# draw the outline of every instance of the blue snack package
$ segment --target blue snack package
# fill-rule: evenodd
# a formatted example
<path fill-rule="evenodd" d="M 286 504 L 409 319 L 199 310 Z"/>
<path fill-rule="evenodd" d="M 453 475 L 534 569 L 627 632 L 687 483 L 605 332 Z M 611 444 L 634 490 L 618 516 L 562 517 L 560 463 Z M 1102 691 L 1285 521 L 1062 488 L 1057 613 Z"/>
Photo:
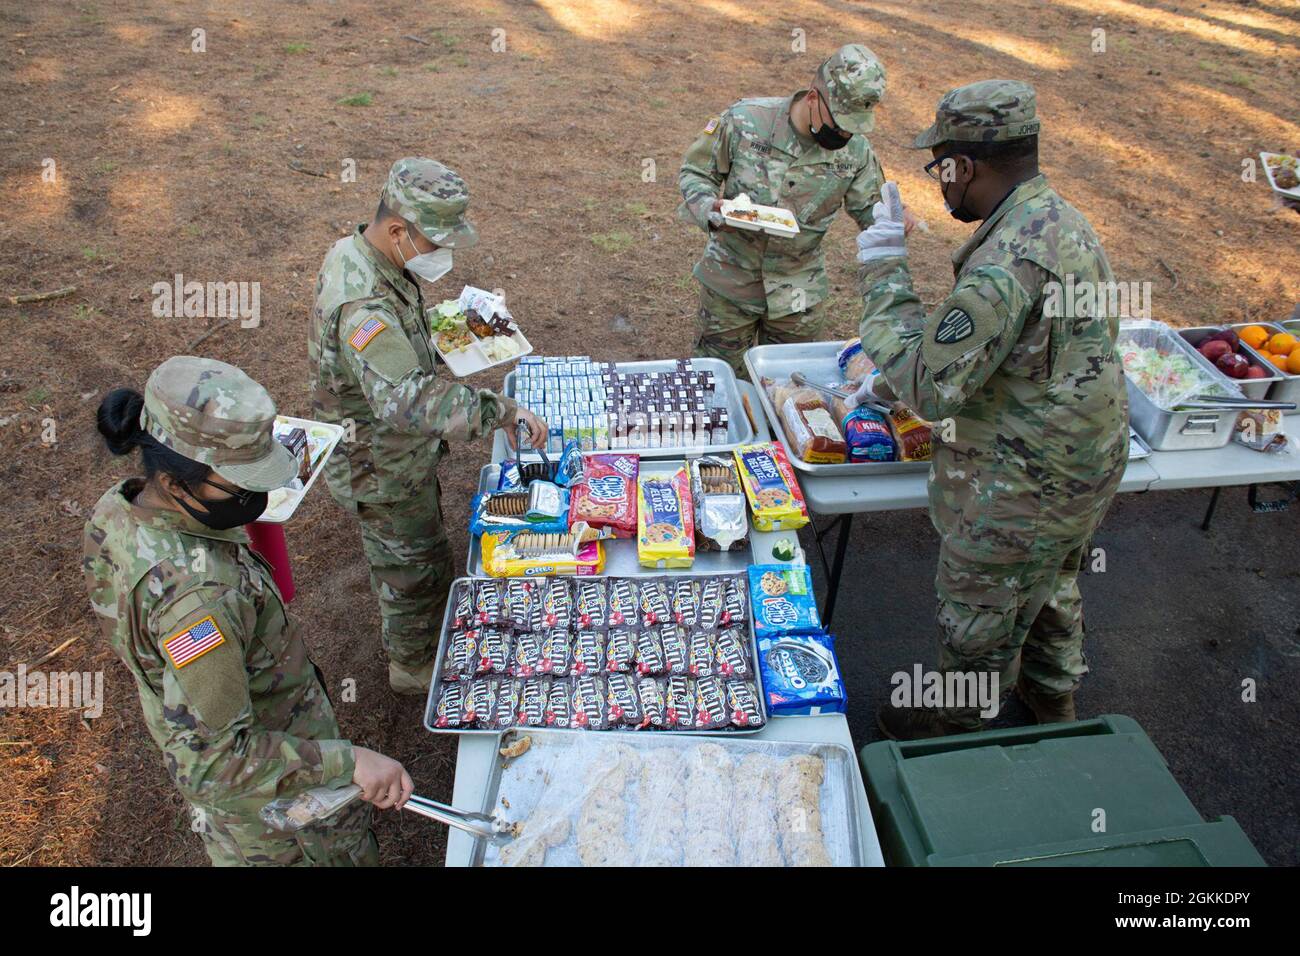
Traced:
<path fill-rule="evenodd" d="M 759 667 L 769 715 L 813 715 L 845 712 L 847 695 L 834 650 L 834 637 L 824 632 L 764 638 L 758 642 Z"/>
<path fill-rule="evenodd" d="M 851 462 L 885 462 L 898 460 L 897 446 L 883 414 L 864 405 L 852 410 L 842 421 L 841 426 L 848 448 L 848 457 Z"/>
<path fill-rule="evenodd" d="M 750 595 L 755 633 L 758 638 L 821 631 L 821 623 L 814 596 L 810 569 L 805 565 L 751 565 L 748 569 Z"/>

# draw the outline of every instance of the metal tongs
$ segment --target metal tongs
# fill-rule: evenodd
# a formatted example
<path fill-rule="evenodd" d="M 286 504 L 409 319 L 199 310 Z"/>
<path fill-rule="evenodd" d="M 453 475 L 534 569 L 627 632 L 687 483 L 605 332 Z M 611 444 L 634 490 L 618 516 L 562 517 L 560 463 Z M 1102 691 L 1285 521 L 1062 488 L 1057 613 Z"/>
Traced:
<path fill-rule="evenodd" d="M 1199 410 L 1230 411 L 1276 409 L 1287 411 L 1295 410 L 1298 405 L 1294 402 L 1271 401 L 1232 396 L 1208 395 L 1196 395 L 1190 400 L 1179 404 L 1178 409 Z"/>
<path fill-rule="evenodd" d="M 506 820 L 483 813 L 463 810 L 413 794 L 408 800 L 403 809 L 467 832 L 496 846 L 501 846 L 515 839 L 513 829 Z"/>
<path fill-rule="evenodd" d="M 522 472 L 523 464 L 523 456 L 526 450 L 535 451 L 540 455 L 546 480 L 552 480 L 557 471 L 548 458 L 544 446 L 533 450 L 529 447 L 526 440 L 528 431 L 526 419 L 521 418 L 517 421 L 516 430 L 516 457 L 519 462 Z"/>
<path fill-rule="evenodd" d="M 847 388 L 842 389 L 813 382 L 809 380 L 800 372 L 793 372 L 790 380 L 796 385 L 810 388 L 832 398 L 848 401 L 852 400 L 856 390 Z M 889 415 L 891 410 L 889 406 L 873 396 L 861 400 L 859 404 Z"/>

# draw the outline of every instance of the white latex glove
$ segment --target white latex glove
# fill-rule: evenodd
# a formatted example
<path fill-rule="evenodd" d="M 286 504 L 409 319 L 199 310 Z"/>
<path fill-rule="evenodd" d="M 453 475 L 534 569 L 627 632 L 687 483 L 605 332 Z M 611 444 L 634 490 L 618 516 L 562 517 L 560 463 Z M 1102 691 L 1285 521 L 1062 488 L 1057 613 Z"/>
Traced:
<path fill-rule="evenodd" d="M 855 408 L 863 404 L 866 400 L 875 398 L 874 385 L 879 376 L 878 370 L 873 372 L 867 376 L 859 386 L 852 397 L 845 402 L 849 407 Z"/>
<path fill-rule="evenodd" d="M 857 261 L 864 263 L 886 258 L 907 256 L 905 237 L 905 214 L 896 182 L 885 182 L 882 188 L 882 201 L 874 203 L 873 210 L 874 223 L 857 235 L 858 252 Z"/>

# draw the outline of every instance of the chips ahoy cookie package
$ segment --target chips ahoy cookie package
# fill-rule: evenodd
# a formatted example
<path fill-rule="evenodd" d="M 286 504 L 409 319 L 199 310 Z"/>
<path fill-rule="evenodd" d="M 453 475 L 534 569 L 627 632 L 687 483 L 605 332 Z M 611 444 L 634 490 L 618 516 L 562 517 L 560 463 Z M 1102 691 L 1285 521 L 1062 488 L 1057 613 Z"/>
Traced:
<path fill-rule="evenodd" d="M 821 630 L 821 622 L 814 598 L 811 574 L 807 565 L 752 565 L 748 568 L 749 586 L 755 634 L 758 639 L 792 634 L 809 633 Z"/>
<path fill-rule="evenodd" d="M 653 568 L 687 568 L 693 564 L 695 553 L 693 510 L 686 468 L 679 468 L 670 475 L 653 475 L 641 474 L 638 479 L 638 556 L 641 566 Z"/>
<path fill-rule="evenodd" d="M 793 530 L 806 525 L 809 521 L 806 505 L 792 467 L 784 450 L 779 444 L 769 442 L 740 446 L 733 452 L 753 516 L 754 527 L 759 531 Z"/>

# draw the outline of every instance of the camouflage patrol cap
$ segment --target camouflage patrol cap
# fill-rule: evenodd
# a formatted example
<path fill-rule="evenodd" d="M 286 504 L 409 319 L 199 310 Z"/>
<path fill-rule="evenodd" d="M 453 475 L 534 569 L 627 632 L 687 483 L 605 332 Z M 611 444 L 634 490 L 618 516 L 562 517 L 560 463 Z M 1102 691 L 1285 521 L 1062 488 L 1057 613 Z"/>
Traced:
<path fill-rule="evenodd" d="M 469 202 L 469 189 L 459 175 L 439 162 L 421 158 L 403 158 L 393 164 L 383 194 L 383 201 L 393 213 L 415 226 L 427 239 L 440 246 L 456 249 L 468 248 L 477 242 L 478 235 L 474 226 L 465 219 L 465 211 Z"/>
<path fill-rule="evenodd" d="M 848 133 L 866 133 L 874 128 L 874 107 L 885 94 L 885 69 L 875 54 L 861 44 L 849 44 L 842 47 L 821 64 L 814 79 L 814 87 L 825 99 L 836 126 Z"/>
<path fill-rule="evenodd" d="M 283 486 L 299 473 L 294 456 L 272 435 L 276 412 L 273 400 L 264 388 L 238 368 L 217 360 L 190 356 L 174 356 L 157 367 L 147 380 L 139 426 L 162 445 L 188 458 L 208 465 L 220 476 L 247 491 L 269 491 Z"/>
<path fill-rule="evenodd" d="M 1000 142 L 1028 137 L 1039 133 L 1041 124 L 1036 115 L 1036 93 L 1030 84 L 1014 80 L 995 79 L 981 81 L 957 88 L 945 94 L 938 105 L 934 124 L 917 137 L 911 148 L 929 148 L 948 141 L 969 142 Z"/>

